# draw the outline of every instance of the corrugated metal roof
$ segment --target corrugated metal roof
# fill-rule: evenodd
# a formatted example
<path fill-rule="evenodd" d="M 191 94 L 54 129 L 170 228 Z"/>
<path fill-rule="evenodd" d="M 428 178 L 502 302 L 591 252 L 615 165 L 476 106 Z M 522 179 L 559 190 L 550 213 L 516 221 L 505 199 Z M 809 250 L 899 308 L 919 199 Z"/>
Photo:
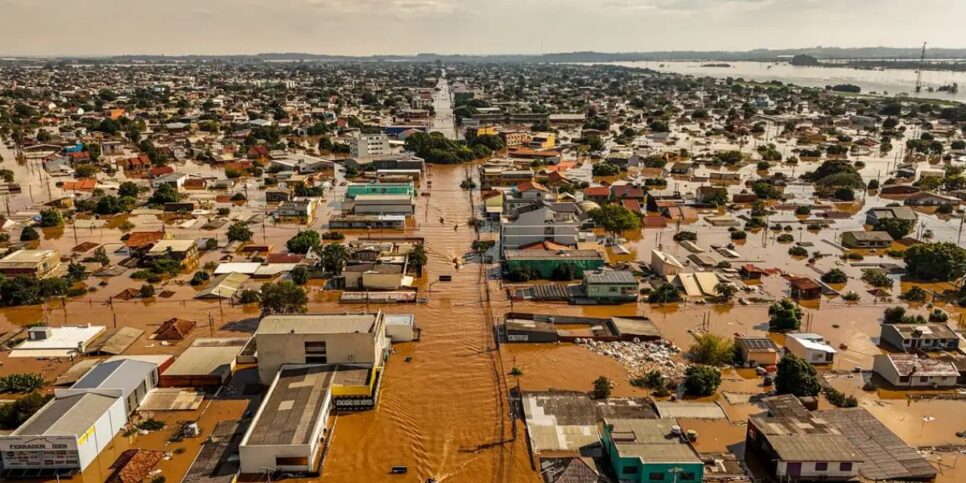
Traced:
<path fill-rule="evenodd" d="M 158 366 L 149 362 L 127 359 L 105 362 L 99 364 L 93 368 L 72 386 L 71 389 L 121 389 L 125 397 L 133 392 Z"/>
<path fill-rule="evenodd" d="M 17 436 L 50 435 L 80 435 L 87 431 L 119 398 L 90 393 L 84 393 L 55 399 L 45 406 L 29 420 L 12 434 Z"/>

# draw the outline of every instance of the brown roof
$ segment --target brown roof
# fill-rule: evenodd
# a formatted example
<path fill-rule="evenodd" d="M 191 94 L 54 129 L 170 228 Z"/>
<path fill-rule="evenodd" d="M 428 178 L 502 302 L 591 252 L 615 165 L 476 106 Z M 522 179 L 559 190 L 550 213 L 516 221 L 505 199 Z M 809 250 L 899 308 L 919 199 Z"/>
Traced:
<path fill-rule="evenodd" d="M 130 248 L 138 248 L 155 243 L 163 239 L 165 235 L 163 231 L 137 231 L 131 233 L 125 243 L 126 246 Z"/>
<path fill-rule="evenodd" d="M 141 483 L 146 480 L 149 475 L 156 465 L 161 461 L 164 456 L 164 452 L 151 450 L 137 449 L 130 449 L 121 454 L 121 455 L 112 467 L 116 470 L 107 480 L 108 483 Z"/>
<path fill-rule="evenodd" d="M 155 340 L 183 340 L 197 324 L 193 321 L 176 318 L 173 318 L 166 321 L 155 331 L 154 336 Z"/>

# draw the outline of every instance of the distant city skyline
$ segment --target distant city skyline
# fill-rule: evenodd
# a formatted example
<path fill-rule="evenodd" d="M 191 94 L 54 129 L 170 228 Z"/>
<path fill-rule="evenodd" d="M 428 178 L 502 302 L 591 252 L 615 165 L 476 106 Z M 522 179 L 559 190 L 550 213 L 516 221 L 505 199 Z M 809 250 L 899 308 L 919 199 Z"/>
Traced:
<path fill-rule="evenodd" d="M 966 0 L 653 0 L 494 0 L 478 3 L 467 0 L 190 0 L 141 1 L 121 0 L 0 0 L 4 21 L 0 30 L 0 56 L 94 56 L 132 54 L 157 55 L 215 55 L 293 52 L 340 55 L 411 54 L 426 52 L 445 54 L 525 54 L 592 50 L 606 52 L 698 50 L 747 50 L 761 48 L 840 47 L 915 47 L 927 40 L 932 47 L 966 48 L 961 24 L 966 15 Z"/>

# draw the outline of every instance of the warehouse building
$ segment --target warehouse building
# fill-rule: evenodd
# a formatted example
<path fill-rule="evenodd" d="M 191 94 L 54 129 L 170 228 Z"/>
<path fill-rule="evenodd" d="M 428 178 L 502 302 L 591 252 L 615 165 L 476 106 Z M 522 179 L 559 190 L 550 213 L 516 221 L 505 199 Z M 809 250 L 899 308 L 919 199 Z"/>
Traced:
<path fill-rule="evenodd" d="M 3 464 L 5 478 L 69 476 L 85 469 L 122 429 L 129 417 L 158 381 L 158 365 L 150 362 L 130 359 L 115 359 L 96 365 L 69 389 L 55 389 L 54 398 L 10 435 L 0 436 L 0 454 Z"/>

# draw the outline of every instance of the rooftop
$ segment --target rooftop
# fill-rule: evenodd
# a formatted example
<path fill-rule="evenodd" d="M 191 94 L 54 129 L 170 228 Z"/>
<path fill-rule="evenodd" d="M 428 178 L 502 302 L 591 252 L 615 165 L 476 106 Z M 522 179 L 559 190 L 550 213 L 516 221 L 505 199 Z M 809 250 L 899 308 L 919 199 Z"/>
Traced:
<path fill-rule="evenodd" d="M 30 250 L 22 249 L 14 252 L 0 259 L 0 267 L 9 269 L 12 268 L 24 268 L 31 269 L 51 256 L 57 256 L 56 250 Z"/>
<path fill-rule="evenodd" d="M 505 257 L 508 260 L 547 260 L 570 259 L 599 260 L 603 260 L 603 256 L 598 250 L 506 250 Z"/>
<path fill-rule="evenodd" d="M 84 393 L 55 399 L 46 405 L 13 433 L 14 436 L 72 435 L 82 435 L 96 422 L 98 418 L 116 402 L 119 398 L 92 393 Z"/>
<path fill-rule="evenodd" d="M 954 365 L 950 362 L 935 359 L 921 358 L 914 354 L 887 354 L 879 357 L 887 357 L 897 371 L 900 376 L 908 376 L 912 375 L 921 376 L 946 376 L 959 377 L 959 372 Z"/>
<path fill-rule="evenodd" d="M 273 315 L 262 318 L 256 331 L 256 335 L 261 334 L 329 334 L 352 333 L 367 333 L 373 331 L 376 327 L 381 314 L 377 313 L 374 314 L 308 314 L 286 315 Z"/>
<path fill-rule="evenodd" d="M 637 280 L 630 271 L 601 269 L 600 270 L 584 271 L 584 280 L 590 284 L 637 284 Z"/>

